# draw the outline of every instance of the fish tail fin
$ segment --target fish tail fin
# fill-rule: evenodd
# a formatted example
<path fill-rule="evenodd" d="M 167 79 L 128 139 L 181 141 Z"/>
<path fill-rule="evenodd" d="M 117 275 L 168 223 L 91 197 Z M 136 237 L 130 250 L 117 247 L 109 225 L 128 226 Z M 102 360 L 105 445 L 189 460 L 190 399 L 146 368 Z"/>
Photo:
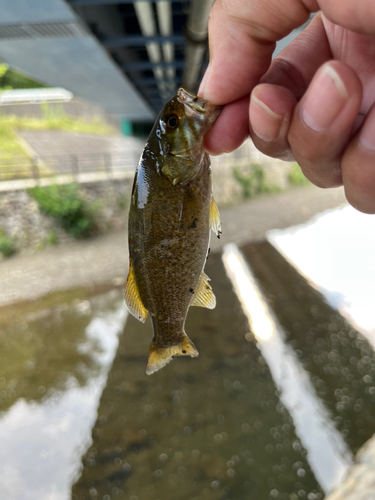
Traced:
<path fill-rule="evenodd" d="M 161 369 L 167 364 L 176 356 L 186 356 L 197 357 L 199 354 L 196 348 L 184 331 L 182 336 L 175 345 L 166 347 L 160 346 L 155 342 L 153 341 L 150 346 L 149 355 L 146 372 L 149 375 Z"/>

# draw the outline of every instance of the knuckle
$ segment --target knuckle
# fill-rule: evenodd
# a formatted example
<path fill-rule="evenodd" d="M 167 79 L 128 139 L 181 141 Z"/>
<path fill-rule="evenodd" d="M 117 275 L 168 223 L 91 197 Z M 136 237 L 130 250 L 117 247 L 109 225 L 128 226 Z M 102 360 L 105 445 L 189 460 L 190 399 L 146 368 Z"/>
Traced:
<path fill-rule="evenodd" d="M 268 83 L 277 85 L 281 85 L 291 91 L 295 96 L 297 100 L 301 99 L 305 92 L 308 86 L 308 83 L 299 69 L 290 61 L 280 56 L 275 58 L 270 69 L 261 80 L 262 83 Z"/>

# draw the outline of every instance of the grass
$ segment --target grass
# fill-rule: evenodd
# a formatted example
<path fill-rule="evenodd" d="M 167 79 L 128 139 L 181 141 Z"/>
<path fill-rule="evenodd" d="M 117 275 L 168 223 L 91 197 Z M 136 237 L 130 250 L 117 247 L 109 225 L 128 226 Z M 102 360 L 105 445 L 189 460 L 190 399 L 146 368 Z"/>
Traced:
<path fill-rule="evenodd" d="M 4 229 L 0 227 L 0 253 L 6 258 L 11 256 L 16 251 L 14 238 L 9 237 L 6 233 Z"/>
<path fill-rule="evenodd" d="M 76 118 L 66 114 L 61 106 L 53 108 L 46 104 L 41 104 L 43 114 L 42 117 L 25 117 L 13 115 L 0 115 L 0 126 L 10 127 L 13 130 L 21 129 L 26 130 L 60 130 L 103 135 L 107 135 L 115 133 L 114 129 L 110 126 L 102 121 L 99 117 L 95 117 L 91 120 Z"/>
<path fill-rule="evenodd" d="M 53 185 L 45 187 L 37 187 L 29 190 L 30 195 L 36 200 L 41 211 L 55 218 L 64 229 L 69 234 L 76 238 L 84 238 L 92 235 L 97 230 L 96 225 L 95 216 L 97 208 L 94 204 L 90 204 L 83 199 L 80 193 L 78 184 L 73 183 L 64 185 Z M 54 244 L 53 237 L 51 243 Z"/>
<path fill-rule="evenodd" d="M 28 153 L 22 146 L 17 134 L 17 130 L 56 130 L 103 135 L 109 135 L 115 133 L 115 130 L 99 118 L 94 118 L 90 120 L 75 118 L 66 114 L 62 108 L 52 108 L 47 105 L 41 105 L 43 110 L 43 117 L 27 117 L 12 115 L 4 115 L 0 114 L 0 174 L 2 169 L 8 169 L 10 166 L 22 163 L 27 163 L 31 160 Z"/>
<path fill-rule="evenodd" d="M 246 174 L 242 173 L 238 168 L 234 167 L 233 170 L 233 175 L 235 179 L 240 185 L 242 189 L 242 195 L 244 199 L 249 199 L 261 194 L 266 193 L 270 193 L 279 192 L 280 188 L 277 186 L 269 184 L 266 180 L 264 171 L 262 167 L 256 164 L 253 164 L 250 173 Z"/>
<path fill-rule="evenodd" d="M 0 156 L 1 162 L 5 161 L 10 163 L 15 158 L 22 160 L 29 158 L 27 154 L 19 142 L 17 135 L 16 130 L 7 120 L 3 120 L 4 116 L 0 116 Z"/>

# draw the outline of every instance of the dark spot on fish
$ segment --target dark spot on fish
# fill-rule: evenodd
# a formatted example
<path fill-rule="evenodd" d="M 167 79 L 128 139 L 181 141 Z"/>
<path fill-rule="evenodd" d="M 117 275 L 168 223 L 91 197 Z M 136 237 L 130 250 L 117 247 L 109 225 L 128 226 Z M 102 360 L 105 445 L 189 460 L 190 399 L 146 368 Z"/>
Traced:
<path fill-rule="evenodd" d="M 185 354 L 186 354 L 186 350 L 182 350 L 182 353 Z"/>
<path fill-rule="evenodd" d="M 196 225 L 196 223 L 198 220 L 196 217 L 193 221 L 193 222 L 190 227 L 190 228 L 194 228 L 198 227 Z"/>
<path fill-rule="evenodd" d="M 210 248 L 208 248 L 208 255 L 210 252 Z"/>
<path fill-rule="evenodd" d="M 193 100 L 193 102 L 197 102 L 198 101 L 198 97 L 194 97 Z"/>
<path fill-rule="evenodd" d="M 190 287 L 189 292 L 193 294 L 194 293 L 194 289 L 191 288 Z"/>

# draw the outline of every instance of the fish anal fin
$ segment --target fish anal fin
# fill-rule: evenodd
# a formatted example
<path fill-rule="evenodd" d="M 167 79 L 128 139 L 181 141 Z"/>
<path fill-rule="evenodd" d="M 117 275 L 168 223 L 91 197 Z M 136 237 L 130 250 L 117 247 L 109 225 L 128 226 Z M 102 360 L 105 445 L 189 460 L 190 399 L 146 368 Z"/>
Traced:
<path fill-rule="evenodd" d="M 213 231 L 218 237 L 219 238 L 222 233 L 222 229 L 221 224 L 219 211 L 213 196 L 211 198 L 209 219 L 210 227 Z"/>
<path fill-rule="evenodd" d="M 148 362 L 146 369 L 146 373 L 150 375 L 161 369 L 172 360 L 174 356 L 186 356 L 197 357 L 199 354 L 196 348 L 187 335 L 184 332 L 182 337 L 174 346 L 160 346 L 155 342 L 153 341 L 150 346 Z"/>
<path fill-rule="evenodd" d="M 133 266 L 131 259 L 130 258 L 130 263 L 128 276 L 126 285 L 125 290 L 125 302 L 131 314 L 136 318 L 142 322 L 145 322 L 147 317 L 148 312 L 146 310 L 140 297 L 138 288 L 136 283 Z"/>
<path fill-rule="evenodd" d="M 208 281 L 211 281 L 206 274 L 202 272 L 190 303 L 190 306 L 194 306 L 205 307 L 209 309 L 214 309 L 216 305 L 216 298 Z"/>

